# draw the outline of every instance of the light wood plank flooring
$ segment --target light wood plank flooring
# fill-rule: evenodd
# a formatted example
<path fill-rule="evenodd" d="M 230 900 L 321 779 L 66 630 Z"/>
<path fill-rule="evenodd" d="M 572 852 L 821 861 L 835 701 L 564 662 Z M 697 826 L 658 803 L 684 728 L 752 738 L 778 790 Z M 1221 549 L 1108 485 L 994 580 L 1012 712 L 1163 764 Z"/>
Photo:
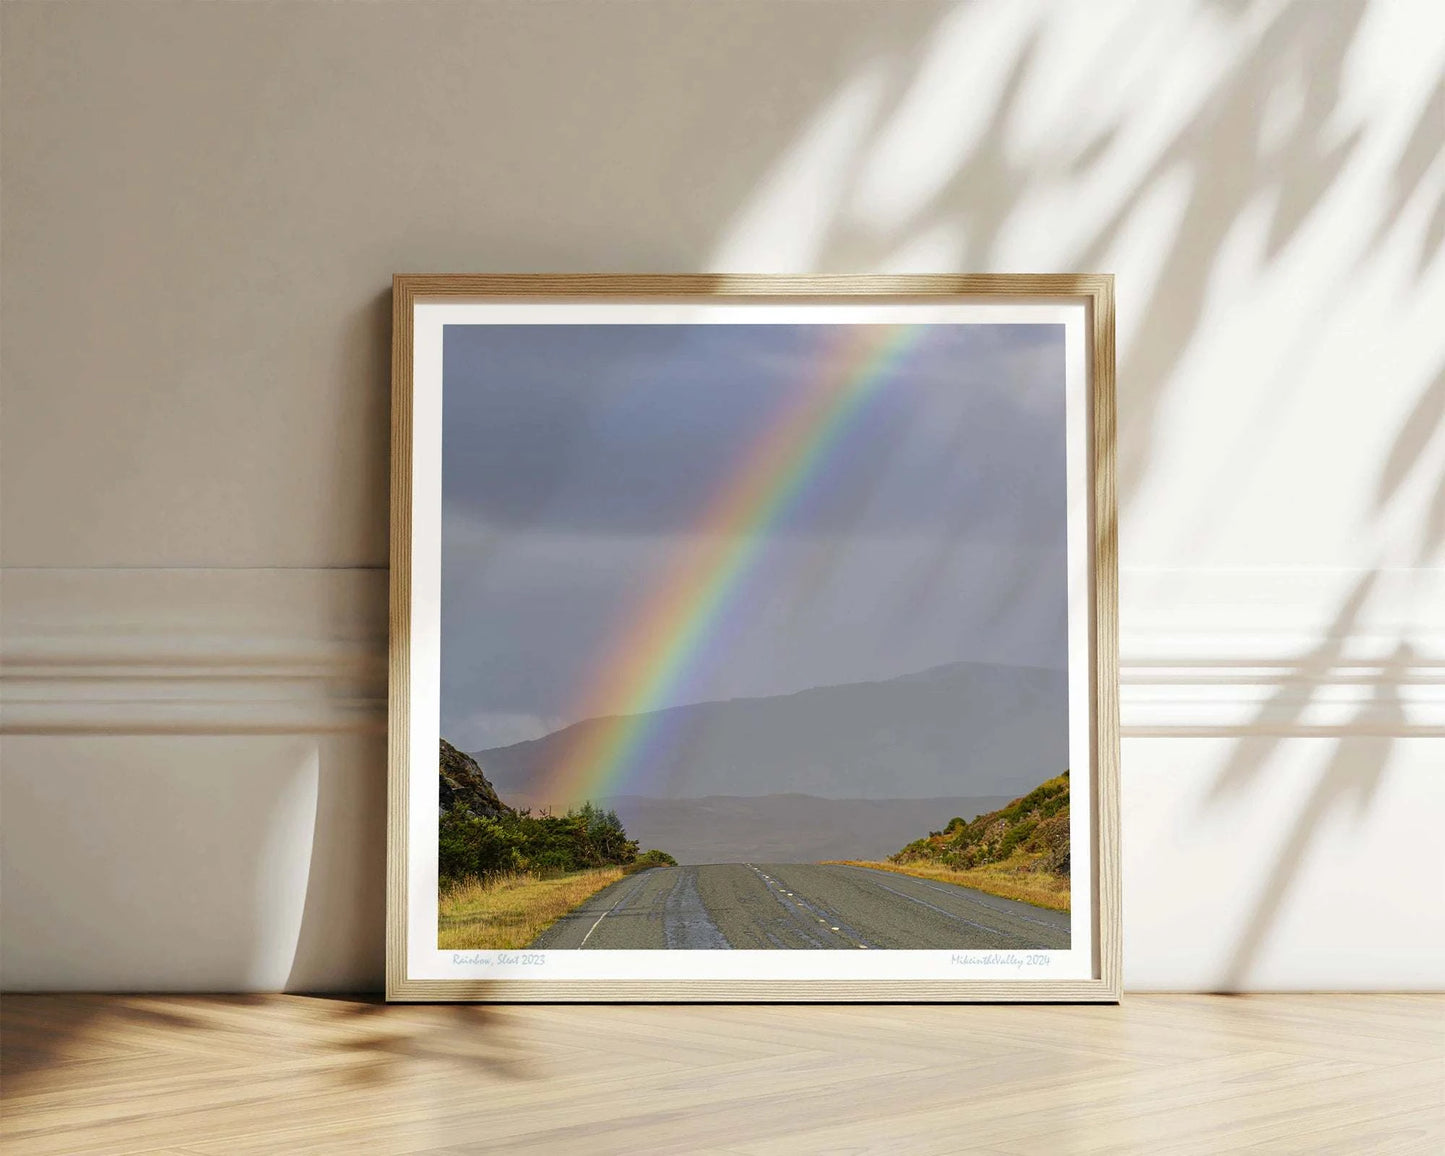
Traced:
<path fill-rule="evenodd" d="M 390 1006 L 361 1000 L 296 997 L 11 996 L 2 1000 L 4 1070 L 0 1144 L 6 1156 L 323 1154 L 602 1153 L 977 1153 L 1018 1156 L 1097 1153 L 1445 1153 L 1445 1000 L 1427 996 L 1132 996 L 1121 1007 L 723 1006 Z"/>

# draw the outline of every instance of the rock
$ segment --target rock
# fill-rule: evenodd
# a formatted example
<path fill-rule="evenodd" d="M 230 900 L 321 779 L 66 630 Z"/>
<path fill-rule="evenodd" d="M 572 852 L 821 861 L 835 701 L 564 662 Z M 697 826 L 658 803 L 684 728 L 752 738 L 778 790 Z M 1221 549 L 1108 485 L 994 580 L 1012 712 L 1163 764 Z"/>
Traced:
<path fill-rule="evenodd" d="M 477 818 L 495 818 L 512 812 L 512 808 L 503 803 L 475 760 L 443 739 L 440 743 L 439 778 L 439 806 L 442 813 L 457 808 Z"/>

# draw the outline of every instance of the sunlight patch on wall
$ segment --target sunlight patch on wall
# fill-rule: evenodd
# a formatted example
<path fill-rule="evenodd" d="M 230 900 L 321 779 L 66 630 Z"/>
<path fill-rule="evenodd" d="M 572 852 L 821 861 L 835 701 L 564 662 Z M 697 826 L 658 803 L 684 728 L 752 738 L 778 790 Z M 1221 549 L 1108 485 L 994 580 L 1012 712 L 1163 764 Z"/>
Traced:
<path fill-rule="evenodd" d="M 282 991 L 291 972 L 300 938 L 307 887 L 299 883 L 310 876 L 320 780 L 319 746 L 313 741 L 298 745 L 293 754 L 293 770 L 275 796 L 256 858 L 255 909 L 258 913 L 253 952 L 246 980 L 249 989 Z"/>
<path fill-rule="evenodd" d="M 781 156 L 745 206 L 728 225 L 708 265 L 710 269 L 753 273 L 813 270 L 822 258 L 830 228 L 837 216 L 850 171 L 883 97 L 884 77 L 880 68 L 871 65 L 845 84 L 804 129 L 794 145 Z"/>

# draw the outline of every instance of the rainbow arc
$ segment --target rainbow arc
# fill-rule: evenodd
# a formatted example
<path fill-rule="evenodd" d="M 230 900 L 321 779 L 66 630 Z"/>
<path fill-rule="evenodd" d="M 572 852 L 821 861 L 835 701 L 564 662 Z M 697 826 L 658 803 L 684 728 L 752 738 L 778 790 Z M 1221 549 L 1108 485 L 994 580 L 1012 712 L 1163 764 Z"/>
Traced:
<path fill-rule="evenodd" d="M 696 520 L 683 547 L 616 632 L 584 684 L 585 691 L 568 716 L 593 722 L 579 729 L 538 783 L 537 796 L 566 804 L 620 792 L 644 776 L 651 751 L 663 737 L 655 712 L 677 701 L 676 691 L 690 681 L 722 638 L 737 601 L 765 551 L 772 533 L 811 485 L 840 456 L 836 451 L 872 397 L 895 375 L 900 361 L 917 340 L 922 327 L 915 325 L 840 325 L 840 340 L 813 377 L 754 442 Z"/>

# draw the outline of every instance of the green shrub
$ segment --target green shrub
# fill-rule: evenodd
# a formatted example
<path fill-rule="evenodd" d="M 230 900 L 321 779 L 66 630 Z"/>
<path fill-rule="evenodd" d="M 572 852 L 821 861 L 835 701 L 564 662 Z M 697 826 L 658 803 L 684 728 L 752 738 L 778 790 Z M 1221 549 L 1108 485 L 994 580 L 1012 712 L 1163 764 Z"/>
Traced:
<path fill-rule="evenodd" d="M 666 852 L 656 849 L 650 849 L 639 854 L 626 869 L 628 873 L 632 873 L 657 867 L 677 865 L 675 858 Z"/>
<path fill-rule="evenodd" d="M 637 857 L 638 843 L 628 837 L 616 813 L 588 803 L 561 816 L 512 812 L 481 819 L 454 807 L 441 814 L 439 828 L 439 875 L 443 882 L 471 877 L 484 878 L 531 870 L 542 874 L 564 873 L 594 867 L 631 864 Z"/>
<path fill-rule="evenodd" d="M 1016 848 L 1023 844 L 1033 832 L 1039 820 L 1029 818 L 1015 824 L 1010 827 L 1003 836 L 998 845 L 997 858 L 1002 859 L 1008 858 Z"/>

